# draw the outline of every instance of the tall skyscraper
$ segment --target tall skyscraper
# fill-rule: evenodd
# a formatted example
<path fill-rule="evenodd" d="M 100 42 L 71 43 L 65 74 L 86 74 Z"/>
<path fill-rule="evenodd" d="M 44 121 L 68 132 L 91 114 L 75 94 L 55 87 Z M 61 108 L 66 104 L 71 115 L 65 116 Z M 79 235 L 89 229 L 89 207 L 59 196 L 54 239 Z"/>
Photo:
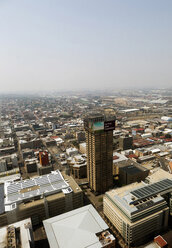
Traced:
<path fill-rule="evenodd" d="M 95 192 L 100 193 L 104 193 L 112 187 L 113 183 L 112 169 L 113 159 L 113 131 L 115 128 L 115 119 L 108 119 L 104 116 L 100 115 L 98 116 L 90 116 L 84 119 L 84 126 L 86 134 L 86 139 L 87 161 L 87 175 L 90 188 Z"/>

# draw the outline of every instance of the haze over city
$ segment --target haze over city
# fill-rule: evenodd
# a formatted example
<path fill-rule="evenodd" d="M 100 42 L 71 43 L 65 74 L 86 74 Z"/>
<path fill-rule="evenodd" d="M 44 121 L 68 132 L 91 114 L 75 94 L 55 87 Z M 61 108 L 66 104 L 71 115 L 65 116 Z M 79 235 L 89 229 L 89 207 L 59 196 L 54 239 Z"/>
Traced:
<path fill-rule="evenodd" d="M 172 248 L 172 69 L 172 1 L 151 0 L 0 0 L 0 204 L 0 248 Z"/>
<path fill-rule="evenodd" d="M 70 90 L 86 90 L 126 88 L 167 88 L 172 86 L 172 72 L 171 68 L 172 60 L 172 14 L 171 16 L 172 5 L 172 1 L 149 0 L 141 1 L 133 0 L 117 1 L 113 0 L 105 1 L 100 0 L 86 1 L 75 0 L 59 1 L 32 0 L 28 1 L 24 0 L 8 1 L 0 0 L 0 78 L 1 86 L 0 93 L 7 92 L 26 92 Z"/>

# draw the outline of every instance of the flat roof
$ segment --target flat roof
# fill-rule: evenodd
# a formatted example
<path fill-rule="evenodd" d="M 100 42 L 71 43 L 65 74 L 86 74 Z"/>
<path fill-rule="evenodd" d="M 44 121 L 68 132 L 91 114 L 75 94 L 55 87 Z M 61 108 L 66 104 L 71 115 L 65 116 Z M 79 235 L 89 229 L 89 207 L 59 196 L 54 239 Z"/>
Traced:
<path fill-rule="evenodd" d="M 124 155 L 120 153 L 116 152 L 113 152 L 113 164 L 123 161 L 128 160 L 128 158 Z"/>
<path fill-rule="evenodd" d="M 49 174 L 34 178 L 26 180 L 22 180 L 18 182 L 5 182 L 4 186 L 5 196 L 5 203 L 6 211 L 11 210 L 10 206 L 11 207 L 15 208 L 15 204 L 13 203 L 17 203 L 16 204 L 28 199 L 33 198 L 37 196 L 54 194 L 60 192 L 64 189 L 68 189 L 69 193 L 73 191 L 72 190 L 69 186 L 69 185 L 64 179 L 60 172 L 57 170 L 58 171 L 53 171 Z"/>
<path fill-rule="evenodd" d="M 147 180 L 151 183 L 152 183 L 156 182 L 165 178 L 171 179 L 172 181 L 172 174 L 168 173 L 170 172 L 165 171 L 161 168 L 158 167 L 151 171 L 153 173 L 147 177 Z"/>
<path fill-rule="evenodd" d="M 87 163 L 86 162 L 82 164 L 75 164 L 74 163 L 73 168 L 77 168 L 87 166 Z"/>
<path fill-rule="evenodd" d="M 165 247 L 167 244 L 167 243 L 162 236 L 158 235 L 158 236 L 154 238 L 154 242 L 158 244 L 157 245 L 161 247 Z"/>
<path fill-rule="evenodd" d="M 165 180 L 159 180 L 158 182 L 150 184 L 146 184 L 142 182 L 140 183 L 135 183 L 119 188 L 106 192 L 106 196 L 111 199 L 112 203 L 113 202 L 128 215 L 129 218 L 136 213 L 140 212 L 152 205 L 156 204 L 158 202 L 163 201 L 161 194 L 172 191 L 172 180 L 168 179 L 163 179 Z"/>
<path fill-rule="evenodd" d="M 123 110 L 120 110 L 120 112 L 122 112 L 126 113 L 131 112 L 139 111 L 139 109 L 127 109 Z"/>
<path fill-rule="evenodd" d="M 46 232 L 50 246 L 50 248 L 74 248 L 72 247 L 79 248 L 84 248 L 88 247 L 101 248 L 102 246 L 97 235 L 96 234 L 106 230 L 109 228 L 101 217 L 91 204 L 86 206 L 85 206 L 69 212 L 57 216 L 43 221 Z"/>
<path fill-rule="evenodd" d="M 147 186 L 145 186 L 141 188 L 134 190 L 131 192 L 136 198 L 140 200 L 146 198 L 160 193 L 166 190 L 167 190 L 171 189 L 172 191 L 172 180 L 168 179 L 165 179 L 160 181 Z"/>
<path fill-rule="evenodd" d="M 138 163 L 130 159 L 127 160 L 123 161 L 122 161 L 118 163 L 117 162 L 117 167 L 119 167 L 119 169 L 123 170 L 130 174 L 135 174 L 143 171 L 147 171 L 149 170 Z"/>
<path fill-rule="evenodd" d="M 141 172 L 144 171 L 139 168 L 140 167 L 135 167 L 137 166 L 130 164 L 132 165 L 123 166 L 125 167 L 120 167 L 120 169 L 124 170 L 126 173 L 131 174 L 136 174 Z"/>
<path fill-rule="evenodd" d="M 14 226 L 14 228 L 20 228 L 20 234 L 21 244 L 21 248 L 30 248 L 30 240 L 31 238 L 29 230 L 27 227 L 31 226 L 31 219 L 29 218 L 27 219 L 25 219 L 25 220 L 14 223 L 8 226 L 6 226 L 2 228 L 0 228 L 0 247 L 7 247 L 7 228 L 11 226 Z"/>

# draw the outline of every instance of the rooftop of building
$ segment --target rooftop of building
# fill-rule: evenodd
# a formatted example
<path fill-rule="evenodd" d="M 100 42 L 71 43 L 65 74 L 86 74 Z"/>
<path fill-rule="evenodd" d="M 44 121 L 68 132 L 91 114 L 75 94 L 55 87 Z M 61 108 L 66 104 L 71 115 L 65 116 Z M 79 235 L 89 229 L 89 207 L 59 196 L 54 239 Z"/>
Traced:
<path fill-rule="evenodd" d="M 125 171 L 127 172 L 125 173 L 132 174 L 136 174 L 143 171 L 147 171 L 147 169 L 146 168 L 142 166 L 138 163 L 130 159 L 126 160 L 124 160 L 118 163 L 117 166 L 121 168 L 120 169 L 124 170 Z"/>
<path fill-rule="evenodd" d="M 106 192 L 106 196 L 113 202 L 117 205 L 120 210 L 121 208 L 123 212 L 125 212 L 129 219 L 135 214 L 143 211 L 151 206 L 163 201 L 165 200 L 160 196 L 164 193 L 168 192 L 172 192 L 172 179 L 165 178 L 167 179 L 162 179 L 154 183 L 150 184 L 146 184 L 143 182 L 139 183 L 135 183 L 119 188 Z"/>
<path fill-rule="evenodd" d="M 74 183 L 70 177 L 66 181 L 64 178 L 61 173 L 57 170 L 58 171 L 53 171 L 49 174 L 38 177 L 32 178 L 33 179 L 22 180 L 18 182 L 5 182 L 4 187 L 4 191 L 5 197 L 4 199 L 5 211 L 9 211 L 16 208 L 16 205 L 25 201 L 39 197 L 43 196 L 44 195 L 46 196 L 59 193 L 61 192 L 68 193 L 72 192 L 72 188 L 76 189 L 80 186 L 76 187 L 77 183 L 74 187 Z"/>
<path fill-rule="evenodd" d="M 108 240 L 106 237 L 108 236 L 109 240 L 113 241 L 116 238 L 108 232 L 104 232 L 108 229 L 107 225 L 98 213 L 91 204 L 86 206 L 85 206 L 58 216 L 48 219 L 43 222 L 44 224 L 49 243 L 51 248 L 55 247 L 60 248 L 87 248 L 85 247 L 94 248 L 100 248 L 108 244 Z M 97 234 L 102 234 L 101 237 Z M 69 238 L 70 235 L 70 240 Z"/>
<path fill-rule="evenodd" d="M 162 236 L 159 235 L 154 238 L 154 242 L 160 247 L 164 247 L 167 246 L 167 243 Z"/>
<path fill-rule="evenodd" d="M 170 173 L 166 171 L 161 168 L 157 167 L 159 168 L 157 168 L 150 172 L 152 173 L 146 178 L 146 181 L 150 182 L 148 183 L 153 183 L 158 182 L 158 181 L 163 179 L 166 178 L 171 179 L 172 181 L 172 174 L 170 174 Z"/>
<path fill-rule="evenodd" d="M 71 147 L 66 149 L 66 153 L 75 152 L 79 151 L 78 150 L 78 149 L 74 147 Z"/>
<path fill-rule="evenodd" d="M 86 167 L 87 165 L 86 161 L 85 163 L 81 164 L 74 164 L 73 167 L 75 168 Z"/>
<path fill-rule="evenodd" d="M 138 167 L 133 164 L 129 164 L 131 165 L 127 165 L 123 167 L 120 168 L 128 174 L 133 174 L 131 175 L 137 174 L 145 170 L 146 172 L 146 169 L 142 169 Z"/>
<path fill-rule="evenodd" d="M 121 114 L 123 111 L 123 113 L 127 113 L 132 112 L 139 111 L 139 109 L 123 109 L 125 110 L 120 110 Z"/>
<path fill-rule="evenodd" d="M 80 143 L 79 145 L 85 147 L 86 147 L 86 142 L 82 142 L 84 143 Z"/>
<path fill-rule="evenodd" d="M 128 158 L 124 155 L 120 153 L 116 152 L 113 152 L 113 161 L 114 165 L 116 163 L 118 163 L 122 161 L 128 160 Z"/>
<path fill-rule="evenodd" d="M 7 171 L 6 175 L 7 174 L 6 176 L 0 176 L 0 184 L 2 184 L 8 181 L 16 181 L 20 180 L 21 176 L 19 172 L 18 174 L 16 170 L 16 174 L 8 175 L 8 171 Z"/>
<path fill-rule="evenodd" d="M 76 182 L 72 177 L 67 175 L 64 173 L 62 173 L 63 176 L 65 180 L 70 186 L 74 193 L 77 193 L 83 191 L 81 189 Z"/>
<path fill-rule="evenodd" d="M 16 236 L 16 228 L 19 232 L 20 230 L 20 247 L 23 248 L 30 248 L 30 242 L 31 238 L 29 228 L 31 228 L 31 219 L 29 218 L 30 219 L 25 219 L 25 220 L 14 223 L 12 225 L 6 226 L 2 228 L 0 228 L 0 247 L 16 247 L 16 241 L 17 243 Z M 9 241 L 10 243 L 10 244 L 8 243 Z M 11 245 L 13 246 L 8 246 Z"/>
<path fill-rule="evenodd" d="M 144 120 L 140 120 L 142 119 L 138 120 L 128 121 L 127 124 L 132 126 L 134 124 L 140 125 L 144 125 L 148 124 L 148 121 Z"/>

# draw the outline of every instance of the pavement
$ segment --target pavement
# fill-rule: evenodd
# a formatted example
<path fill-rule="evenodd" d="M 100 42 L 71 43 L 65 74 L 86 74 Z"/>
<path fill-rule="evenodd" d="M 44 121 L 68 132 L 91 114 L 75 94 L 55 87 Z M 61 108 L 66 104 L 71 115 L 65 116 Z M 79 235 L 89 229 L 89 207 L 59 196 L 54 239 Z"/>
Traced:
<path fill-rule="evenodd" d="M 110 231 L 113 233 L 117 241 L 116 242 L 116 248 L 128 248 L 128 247 L 125 243 L 125 242 L 119 233 L 110 222 L 106 217 L 103 212 L 103 198 L 104 194 L 96 196 L 88 187 L 85 191 L 85 195 L 89 200 L 90 202 L 96 209 L 109 227 Z"/>

